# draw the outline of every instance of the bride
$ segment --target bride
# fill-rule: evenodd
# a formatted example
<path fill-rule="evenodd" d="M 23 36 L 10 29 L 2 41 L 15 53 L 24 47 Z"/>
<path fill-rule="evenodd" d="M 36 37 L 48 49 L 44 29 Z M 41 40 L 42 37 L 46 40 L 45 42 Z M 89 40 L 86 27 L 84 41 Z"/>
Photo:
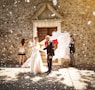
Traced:
<path fill-rule="evenodd" d="M 30 67 L 31 72 L 35 74 L 40 73 L 46 72 L 47 70 L 47 69 L 43 64 L 41 56 L 39 50 L 40 52 L 40 46 L 38 42 L 38 37 L 35 37 L 33 43 L 31 43 L 32 49 L 32 53 L 29 59 L 27 60 L 26 61 L 22 66 L 23 67 Z"/>

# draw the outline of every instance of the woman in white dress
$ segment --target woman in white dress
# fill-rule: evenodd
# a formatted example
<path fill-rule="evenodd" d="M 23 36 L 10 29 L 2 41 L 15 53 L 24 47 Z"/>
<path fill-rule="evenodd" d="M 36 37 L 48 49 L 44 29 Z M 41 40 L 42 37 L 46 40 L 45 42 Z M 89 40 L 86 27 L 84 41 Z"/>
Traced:
<path fill-rule="evenodd" d="M 33 43 L 31 44 L 32 48 L 32 53 L 29 59 L 27 60 L 26 61 L 22 66 L 23 67 L 30 67 L 31 72 L 35 74 L 40 73 L 46 72 L 47 70 L 47 69 L 43 64 L 41 56 L 39 50 L 40 50 L 40 46 L 38 42 L 38 38 L 36 37 L 35 36 Z"/>

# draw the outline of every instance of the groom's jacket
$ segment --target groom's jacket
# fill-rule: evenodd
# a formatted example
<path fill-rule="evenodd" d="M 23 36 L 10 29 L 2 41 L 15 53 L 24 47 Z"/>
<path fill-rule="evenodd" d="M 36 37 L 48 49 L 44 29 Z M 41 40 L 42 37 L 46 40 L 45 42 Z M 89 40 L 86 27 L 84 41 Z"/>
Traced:
<path fill-rule="evenodd" d="M 47 45 L 44 49 L 45 50 L 47 50 L 47 54 L 52 55 L 50 56 L 54 56 L 54 47 L 53 42 L 49 41 Z"/>

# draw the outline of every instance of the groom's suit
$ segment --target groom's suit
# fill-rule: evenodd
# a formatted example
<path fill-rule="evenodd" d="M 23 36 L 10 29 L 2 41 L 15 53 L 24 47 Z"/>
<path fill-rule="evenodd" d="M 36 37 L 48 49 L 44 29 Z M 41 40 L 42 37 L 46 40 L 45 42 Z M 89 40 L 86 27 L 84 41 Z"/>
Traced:
<path fill-rule="evenodd" d="M 48 69 L 48 73 L 50 73 L 52 69 L 52 58 L 54 55 L 54 49 L 53 42 L 49 41 L 48 40 L 46 48 L 43 49 L 46 50 L 47 50 L 47 57 Z"/>

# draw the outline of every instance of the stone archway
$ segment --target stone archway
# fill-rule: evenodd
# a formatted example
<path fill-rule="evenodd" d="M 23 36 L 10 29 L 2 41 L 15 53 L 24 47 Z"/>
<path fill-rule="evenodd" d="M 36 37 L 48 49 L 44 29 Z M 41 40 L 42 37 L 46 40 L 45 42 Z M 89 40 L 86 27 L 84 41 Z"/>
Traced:
<path fill-rule="evenodd" d="M 41 15 L 46 9 L 47 8 L 54 14 L 59 18 L 62 19 L 64 18 L 61 16 L 62 15 L 58 13 L 50 3 L 46 2 L 41 4 L 41 8 L 36 11 L 32 17 L 32 19 L 35 19 Z"/>
<path fill-rule="evenodd" d="M 37 36 L 37 27 L 57 27 L 57 31 L 61 31 L 61 24 L 62 20 L 61 19 L 58 19 L 54 20 L 32 20 L 33 24 L 33 37 Z"/>

